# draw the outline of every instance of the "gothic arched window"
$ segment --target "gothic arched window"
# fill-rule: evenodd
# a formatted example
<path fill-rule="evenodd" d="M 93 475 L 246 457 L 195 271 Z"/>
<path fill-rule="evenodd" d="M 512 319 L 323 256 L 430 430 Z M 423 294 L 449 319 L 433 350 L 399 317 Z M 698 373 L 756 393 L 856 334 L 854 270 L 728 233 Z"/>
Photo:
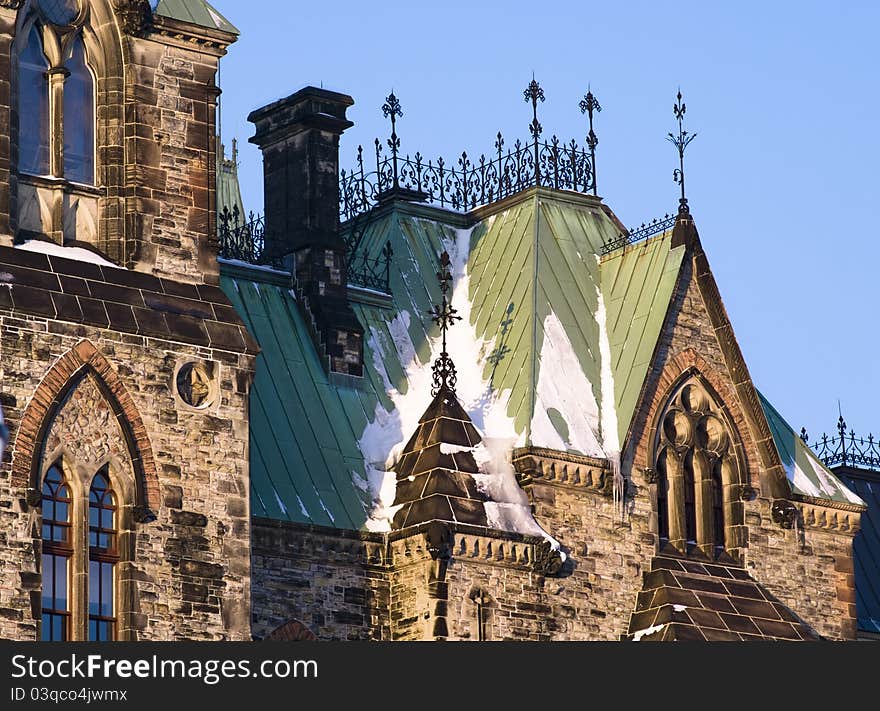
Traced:
<path fill-rule="evenodd" d="M 82 31 L 88 12 L 88 5 L 80 0 L 34 0 L 26 40 L 20 45 L 18 56 L 19 173 L 56 178 L 89 185 L 95 183 L 95 138 L 94 77 L 89 65 Z"/>
<path fill-rule="evenodd" d="M 89 572 L 88 576 L 89 600 L 89 641 L 106 641 L 116 639 L 115 571 L 119 558 L 117 543 L 116 500 L 105 468 L 96 474 L 91 484 L 89 496 Z"/>
<path fill-rule="evenodd" d="M 64 177 L 74 182 L 89 184 L 94 183 L 95 129 L 94 104 L 94 80 L 87 62 L 86 49 L 81 36 L 77 36 L 73 43 L 70 57 L 65 63 L 65 69 L 69 72 L 64 87 L 63 136 Z"/>
<path fill-rule="evenodd" d="M 71 526 L 71 515 L 72 501 L 70 489 L 65 479 L 60 463 L 56 463 L 47 471 L 42 490 L 42 567 L 43 581 L 42 604 L 42 641 L 67 641 L 70 637 L 70 620 L 71 616 L 70 593 L 71 561 L 73 554 Z"/>
<path fill-rule="evenodd" d="M 43 51 L 41 35 L 38 26 L 34 23 L 28 35 L 28 39 L 19 56 L 19 73 L 18 77 L 19 97 L 18 115 L 19 119 L 19 171 L 36 175 L 46 175 L 50 173 L 49 158 L 49 89 L 48 78 L 49 62 Z"/>
<path fill-rule="evenodd" d="M 119 502 L 112 488 L 107 465 L 103 466 L 90 482 L 80 483 L 80 492 L 88 485 L 88 496 L 81 499 L 73 494 L 60 461 L 47 471 L 42 490 L 42 640 L 47 641 L 86 639 L 90 641 L 111 641 L 118 638 L 117 583 L 117 567 L 120 560 L 119 547 Z"/>
<path fill-rule="evenodd" d="M 728 534 L 729 528 L 738 524 L 739 514 L 733 515 L 735 509 L 732 493 L 739 483 L 738 468 L 734 451 L 732 432 L 722 408 L 698 378 L 692 376 L 674 391 L 659 418 L 655 451 L 655 467 L 657 474 L 657 517 L 661 549 L 700 554 L 713 559 L 722 555 L 733 545 Z"/>

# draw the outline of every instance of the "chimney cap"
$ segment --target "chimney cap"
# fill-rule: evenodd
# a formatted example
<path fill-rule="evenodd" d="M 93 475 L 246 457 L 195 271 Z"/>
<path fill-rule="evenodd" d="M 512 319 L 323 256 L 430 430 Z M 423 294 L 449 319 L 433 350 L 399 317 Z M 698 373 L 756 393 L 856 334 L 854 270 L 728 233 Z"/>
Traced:
<path fill-rule="evenodd" d="M 340 133 L 354 124 L 346 119 L 346 109 L 354 104 L 353 98 L 349 95 L 311 86 L 307 86 L 284 98 L 252 111 L 248 117 L 248 121 L 256 124 L 257 132 L 251 142 L 262 143 L 260 135 L 282 124 L 288 125 L 308 122 L 314 124 L 316 119 L 328 119 L 328 130 L 336 129 Z"/>

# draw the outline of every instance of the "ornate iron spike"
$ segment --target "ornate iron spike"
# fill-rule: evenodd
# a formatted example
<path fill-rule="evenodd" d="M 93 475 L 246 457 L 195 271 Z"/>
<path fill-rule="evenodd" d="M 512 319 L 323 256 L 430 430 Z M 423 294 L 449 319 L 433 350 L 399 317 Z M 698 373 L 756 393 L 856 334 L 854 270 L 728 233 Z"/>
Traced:
<path fill-rule="evenodd" d="M 805 428 L 802 428 L 800 435 L 801 438 L 803 442 L 808 443 L 809 439 L 808 433 L 807 432 Z"/>
<path fill-rule="evenodd" d="M 396 133 L 396 117 L 402 117 L 403 114 L 400 102 L 392 90 L 382 107 L 383 114 L 387 119 L 390 115 L 391 123 L 391 136 L 388 141 L 388 145 L 392 152 L 393 189 L 397 189 L 399 184 L 398 179 L 398 152 L 400 145 L 400 140 Z"/>
<path fill-rule="evenodd" d="M 539 176 L 538 159 L 538 141 L 543 129 L 537 118 L 537 105 L 538 101 L 545 102 L 545 97 L 543 89 L 533 76 L 533 77 L 526 90 L 523 92 L 526 103 L 531 102 L 533 110 L 533 120 L 529 127 L 535 146 L 535 164 L 536 177 Z M 540 182 L 536 180 L 536 183 Z"/>
<path fill-rule="evenodd" d="M 696 137 L 696 133 L 691 134 L 683 128 L 683 120 L 686 113 L 686 105 L 682 100 L 682 95 L 679 89 L 673 109 L 678 125 L 678 134 L 668 133 L 667 139 L 677 148 L 680 160 L 679 168 L 675 169 L 673 173 L 673 180 L 680 186 L 681 194 L 679 208 L 679 214 L 685 215 L 690 213 L 686 196 L 685 187 L 684 155 L 687 147 Z"/>
<path fill-rule="evenodd" d="M 455 391 L 457 376 L 456 370 L 453 362 L 447 351 L 447 330 L 462 318 L 457 315 L 457 310 L 451 306 L 449 295 L 452 279 L 451 268 L 451 260 L 446 250 L 440 256 L 440 269 L 437 274 L 441 292 L 441 303 L 433 307 L 432 311 L 428 312 L 432 319 L 441 329 L 442 343 L 442 350 L 440 355 L 433 365 L 433 380 L 432 395 L 436 396 L 441 390 Z"/>
<path fill-rule="evenodd" d="M 594 112 L 598 113 L 602 111 L 602 107 L 592 93 L 588 85 L 588 92 L 582 100 L 579 105 L 581 112 L 588 114 L 589 124 L 589 132 L 587 138 L 587 144 L 591 154 L 593 194 L 597 196 L 597 179 L 595 153 L 599 142 L 594 130 L 593 124 Z"/>

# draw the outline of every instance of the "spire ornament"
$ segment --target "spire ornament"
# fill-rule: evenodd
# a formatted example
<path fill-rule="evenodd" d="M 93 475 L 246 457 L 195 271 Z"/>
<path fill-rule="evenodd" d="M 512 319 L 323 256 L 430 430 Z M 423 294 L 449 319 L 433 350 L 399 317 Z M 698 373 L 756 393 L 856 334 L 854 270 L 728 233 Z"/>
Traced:
<path fill-rule="evenodd" d="M 396 132 L 396 118 L 403 116 L 402 108 L 399 100 L 395 95 L 392 88 L 392 91 L 383 104 L 382 109 L 384 117 L 391 119 L 391 135 L 387 142 L 392 154 L 393 180 L 393 189 L 399 188 L 398 167 L 398 154 L 400 146 L 400 140 Z"/>
<path fill-rule="evenodd" d="M 545 97 L 544 92 L 540 84 L 534 79 L 534 72 L 532 79 L 525 91 L 523 92 L 525 103 L 531 102 L 533 111 L 533 120 L 529 126 L 529 130 L 533 139 L 534 159 L 534 178 L 536 187 L 541 185 L 539 140 L 543 130 L 543 128 L 537 117 L 537 105 L 538 101 L 545 102 Z"/>
<path fill-rule="evenodd" d="M 592 184 L 594 197 L 597 194 L 596 153 L 596 148 L 599 142 L 593 127 L 593 122 L 594 112 L 601 112 L 602 108 L 598 101 L 592 93 L 588 85 L 588 92 L 579 104 L 582 114 L 587 114 L 589 119 L 589 132 L 587 138 L 587 145 L 590 151 L 591 159 L 591 166 L 593 174 Z"/>
<path fill-rule="evenodd" d="M 696 133 L 691 134 L 683 128 L 683 121 L 686 111 L 686 105 L 682 100 L 682 95 L 679 88 L 676 103 L 673 108 L 674 114 L 678 122 L 678 136 L 670 132 L 667 139 L 677 148 L 680 160 L 679 168 L 674 170 L 673 179 L 680 186 L 681 192 L 679 211 L 679 215 L 687 215 L 690 211 L 686 197 L 685 188 L 684 156 L 686 148 L 697 137 Z"/>
<path fill-rule="evenodd" d="M 432 396 L 437 396 L 442 390 L 455 391 L 457 376 L 456 370 L 453 362 L 447 351 L 447 330 L 458 321 L 462 320 L 450 303 L 449 294 L 452 277 L 450 267 L 451 261 L 448 252 L 444 251 L 440 256 L 440 270 L 437 274 L 441 292 L 441 305 L 434 305 L 432 311 L 428 312 L 434 322 L 440 327 L 442 336 L 442 352 L 433 365 L 433 379 Z"/>

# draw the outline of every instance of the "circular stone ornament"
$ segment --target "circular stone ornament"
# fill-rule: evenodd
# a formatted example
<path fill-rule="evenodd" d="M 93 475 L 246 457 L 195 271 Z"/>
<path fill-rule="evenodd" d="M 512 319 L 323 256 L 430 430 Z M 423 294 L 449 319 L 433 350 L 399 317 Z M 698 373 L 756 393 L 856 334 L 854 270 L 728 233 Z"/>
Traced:
<path fill-rule="evenodd" d="M 215 399 L 215 380 L 205 363 L 188 362 L 179 369 L 176 379 L 176 386 L 178 395 L 185 404 L 197 409 L 204 409 L 210 407 Z"/>
<path fill-rule="evenodd" d="M 81 4 L 80 0 L 38 0 L 39 7 L 46 19 L 53 24 L 63 26 L 72 25 L 81 13 Z"/>

